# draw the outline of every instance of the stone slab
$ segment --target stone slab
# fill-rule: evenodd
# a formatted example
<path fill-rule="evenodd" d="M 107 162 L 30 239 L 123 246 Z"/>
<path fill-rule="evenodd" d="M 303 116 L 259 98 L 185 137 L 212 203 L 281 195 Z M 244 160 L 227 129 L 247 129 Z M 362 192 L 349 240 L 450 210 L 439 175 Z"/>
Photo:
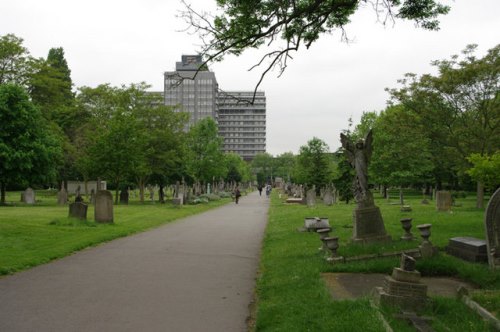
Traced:
<path fill-rule="evenodd" d="M 447 253 L 456 257 L 472 262 L 487 262 L 487 245 L 485 240 L 469 237 L 457 237 L 449 239 L 449 243 L 446 249 Z"/>

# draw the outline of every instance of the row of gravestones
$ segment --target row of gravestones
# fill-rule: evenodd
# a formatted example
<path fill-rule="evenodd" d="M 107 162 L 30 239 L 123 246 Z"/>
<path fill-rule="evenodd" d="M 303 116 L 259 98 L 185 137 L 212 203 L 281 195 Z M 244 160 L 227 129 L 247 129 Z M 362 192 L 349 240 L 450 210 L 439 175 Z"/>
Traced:
<path fill-rule="evenodd" d="M 95 196 L 95 201 L 94 218 L 96 222 L 101 223 L 113 223 L 114 220 L 113 215 L 113 200 L 111 192 L 104 190 L 98 190 Z M 87 220 L 87 213 L 88 205 L 82 202 L 74 202 L 69 205 L 69 217 L 77 218 L 83 220 Z"/>

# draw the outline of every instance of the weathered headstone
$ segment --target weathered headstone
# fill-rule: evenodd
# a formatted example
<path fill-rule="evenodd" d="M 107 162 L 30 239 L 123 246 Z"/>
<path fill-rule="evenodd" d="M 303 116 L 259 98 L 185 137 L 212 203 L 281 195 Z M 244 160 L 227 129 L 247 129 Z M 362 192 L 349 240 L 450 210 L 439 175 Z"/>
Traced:
<path fill-rule="evenodd" d="M 128 205 L 129 201 L 129 194 L 127 190 L 122 190 L 120 193 L 120 204 L 124 204 Z"/>
<path fill-rule="evenodd" d="M 35 193 L 33 189 L 32 188 L 28 188 L 24 191 L 24 195 L 23 197 L 24 203 L 29 204 L 35 204 L 36 199 L 35 198 Z"/>
<path fill-rule="evenodd" d="M 64 205 L 67 203 L 68 199 L 68 194 L 65 188 L 63 186 L 60 191 L 57 193 L 57 197 L 58 205 Z"/>
<path fill-rule="evenodd" d="M 323 201 L 325 205 L 330 206 L 334 203 L 334 198 L 332 193 L 330 189 L 326 189 L 323 196 Z"/>
<path fill-rule="evenodd" d="M 310 231 L 315 232 L 320 229 L 330 228 L 329 221 L 330 220 L 326 217 L 306 217 L 304 220 L 304 226 L 307 231 Z"/>
<path fill-rule="evenodd" d="M 310 207 L 314 206 L 316 203 L 316 193 L 314 189 L 309 189 L 306 194 L 306 198 L 307 206 Z"/>
<path fill-rule="evenodd" d="M 94 217 L 96 222 L 101 223 L 113 223 L 113 198 L 111 192 L 104 190 L 98 190 L 96 194 L 95 202 L 95 206 Z"/>
<path fill-rule="evenodd" d="M 87 220 L 87 213 L 88 205 L 81 202 L 74 202 L 69 205 L 69 217 L 76 218 L 83 220 Z"/>
<path fill-rule="evenodd" d="M 500 188 L 495 191 L 495 192 L 491 197 L 486 208 L 485 213 L 485 224 L 486 238 L 488 261 L 490 267 L 494 269 L 495 268 L 500 268 Z"/>
<path fill-rule="evenodd" d="M 436 194 L 436 202 L 437 210 L 440 211 L 447 211 L 451 210 L 452 203 L 452 199 L 451 192 L 447 191 L 437 191 Z"/>

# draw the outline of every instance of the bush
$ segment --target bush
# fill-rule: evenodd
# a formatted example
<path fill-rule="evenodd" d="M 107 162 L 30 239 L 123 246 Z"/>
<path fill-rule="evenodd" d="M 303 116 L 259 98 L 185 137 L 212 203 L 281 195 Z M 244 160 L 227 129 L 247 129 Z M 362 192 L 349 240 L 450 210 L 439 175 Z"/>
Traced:
<path fill-rule="evenodd" d="M 217 201 L 221 199 L 221 197 L 219 195 L 215 194 L 202 194 L 204 195 L 200 195 L 199 198 L 203 198 L 208 200 L 209 201 Z"/>
<path fill-rule="evenodd" d="M 220 198 L 230 198 L 232 197 L 232 193 L 228 192 L 219 192 L 218 195 Z"/>

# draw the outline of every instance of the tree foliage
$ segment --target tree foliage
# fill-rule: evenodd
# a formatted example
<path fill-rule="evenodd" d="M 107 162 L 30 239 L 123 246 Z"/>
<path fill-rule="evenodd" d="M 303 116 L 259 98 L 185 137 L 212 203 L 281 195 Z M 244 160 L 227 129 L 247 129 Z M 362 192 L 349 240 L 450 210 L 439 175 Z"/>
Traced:
<path fill-rule="evenodd" d="M 214 178 L 217 179 L 225 174 L 222 149 L 222 138 L 218 136 L 217 127 L 215 121 L 209 117 L 201 120 L 193 126 L 191 128 L 188 134 L 187 143 L 188 148 L 186 161 L 188 173 L 192 176 L 195 181 L 200 181 L 206 183 L 210 183 Z"/>
<path fill-rule="evenodd" d="M 331 183 L 332 179 L 332 161 L 329 152 L 329 147 L 325 142 L 315 137 L 308 141 L 306 145 L 300 147 L 299 155 L 297 157 L 297 179 L 298 183 L 306 184 L 309 186 L 315 186 L 318 193 L 322 186 L 323 187 Z"/>
<path fill-rule="evenodd" d="M 0 84 L 11 83 L 26 86 L 31 70 L 30 61 L 31 63 L 32 58 L 29 54 L 28 50 L 22 45 L 23 39 L 11 34 L 0 36 Z"/>
<path fill-rule="evenodd" d="M 494 191 L 500 184 L 500 151 L 496 151 L 493 155 L 489 155 L 473 154 L 467 158 L 469 162 L 473 165 L 467 172 L 474 180 L 482 183 L 487 188 Z"/>
<path fill-rule="evenodd" d="M 49 129 L 39 110 L 35 107 L 22 87 L 11 84 L 0 84 L 0 184 L 2 192 L 1 202 L 4 203 L 6 186 L 14 184 L 32 184 L 54 180 L 56 163 L 61 156 L 60 142 L 54 136 Z"/>
<path fill-rule="evenodd" d="M 190 27 L 200 35 L 203 43 L 201 53 L 206 56 L 208 62 L 222 60 L 225 55 L 230 54 L 239 55 L 246 50 L 266 45 L 270 50 L 257 62 L 256 67 L 268 61 L 256 89 L 270 70 L 278 67 L 281 74 L 286 68 L 292 52 L 302 47 L 308 48 L 324 34 L 331 33 L 339 28 L 342 32 L 352 16 L 360 7 L 368 4 L 374 7 L 379 19 L 384 22 L 397 19 L 411 20 L 424 29 L 435 30 L 439 28 L 438 16 L 447 13 L 449 8 L 434 0 L 376 0 L 372 2 L 353 0 L 325 0 L 259 1 L 217 0 L 219 12 L 213 17 L 207 14 L 198 12 L 186 3 L 186 9 L 182 15 Z"/>
<path fill-rule="evenodd" d="M 469 45 L 463 52 L 463 57 L 452 56 L 450 60 L 440 60 L 433 63 L 438 68 L 438 76 L 427 74 L 420 77 L 409 73 L 401 82 L 403 86 L 398 89 L 389 90 L 394 101 L 401 104 L 416 115 L 420 124 L 425 127 L 425 135 L 432 143 L 430 147 L 436 183 L 440 184 L 445 176 L 463 174 L 470 166 L 467 157 L 475 153 L 482 155 L 490 155 L 500 149 L 500 45 L 490 49 L 483 58 L 474 57 L 475 45 Z"/>

